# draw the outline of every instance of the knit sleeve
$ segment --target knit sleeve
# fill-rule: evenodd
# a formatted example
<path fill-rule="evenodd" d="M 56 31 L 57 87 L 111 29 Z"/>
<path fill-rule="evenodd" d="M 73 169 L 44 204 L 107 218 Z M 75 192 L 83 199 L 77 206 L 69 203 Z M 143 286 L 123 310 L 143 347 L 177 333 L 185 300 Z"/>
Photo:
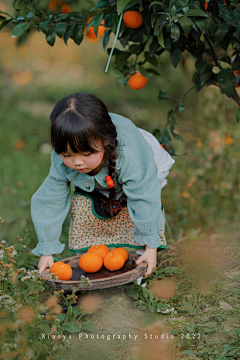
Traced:
<path fill-rule="evenodd" d="M 63 169 L 61 169 L 59 157 L 53 150 L 51 158 L 51 168 L 48 176 L 32 197 L 31 202 L 31 215 L 38 239 L 38 244 L 32 251 L 32 253 L 38 256 L 42 255 L 60 254 L 64 249 L 66 244 L 62 244 L 59 240 L 62 230 L 62 226 L 70 207 L 71 197 L 70 184 L 64 173 Z"/>
<path fill-rule="evenodd" d="M 130 145 L 125 147 L 122 158 L 121 167 L 118 179 L 122 184 L 123 190 L 127 197 L 127 205 L 130 217 L 136 227 L 131 232 L 137 243 L 143 246 L 146 245 L 151 248 L 158 248 L 161 244 L 160 234 L 163 223 L 163 215 L 161 207 L 161 189 L 157 174 L 157 166 L 155 162 L 152 150 L 148 143 L 144 140 L 139 139 L 138 145 L 134 142 Z"/>

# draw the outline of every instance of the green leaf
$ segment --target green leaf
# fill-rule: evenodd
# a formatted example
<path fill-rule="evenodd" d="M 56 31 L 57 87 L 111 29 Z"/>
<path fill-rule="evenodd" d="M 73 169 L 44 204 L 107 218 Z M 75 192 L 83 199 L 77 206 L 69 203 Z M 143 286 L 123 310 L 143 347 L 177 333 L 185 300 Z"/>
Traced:
<path fill-rule="evenodd" d="M 140 65 L 138 65 L 139 70 L 141 74 L 147 78 L 148 78 L 148 73 L 146 69 Z"/>
<path fill-rule="evenodd" d="M 39 24 L 40 28 L 45 35 L 47 32 L 47 28 L 49 24 L 50 21 L 48 20 L 43 22 L 42 22 Z"/>
<path fill-rule="evenodd" d="M 225 24 L 217 24 L 215 30 L 214 35 L 215 45 L 219 44 L 219 43 L 227 34 L 229 30 L 229 26 L 228 26 Z"/>
<path fill-rule="evenodd" d="M 79 325 L 75 324 L 67 323 L 65 327 L 65 328 L 68 332 L 75 333 L 73 332 L 78 332 L 82 329 L 81 328 Z"/>
<path fill-rule="evenodd" d="M 182 302 L 183 306 L 189 308 L 190 307 L 190 303 L 183 301 Z"/>
<path fill-rule="evenodd" d="M 165 8 L 165 6 L 162 2 L 158 1 L 154 1 L 150 4 L 149 9 L 154 5 L 160 5 Z"/>
<path fill-rule="evenodd" d="M 94 23 L 93 28 L 94 26 L 94 32 L 97 38 L 98 30 L 98 29 L 100 25 L 103 18 L 104 13 L 103 13 L 96 15 L 94 18 Z"/>
<path fill-rule="evenodd" d="M 207 66 L 207 61 L 204 59 L 200 59 L 196 61 L 195 66 L 197 70 L 197 71 L 199 74 L 203 74 L 206 70 Z"/>
<path fill-rule="evenodd" d="M 156 309 L 154 305 L 148 304 L 148 308 L 152 314 L 153 312 L 154 314 L 155 309 Z"/>
<path fill-rule="evenodd" d="M 125 6 L 124 10 L 126 10 L 131 7 L 138 3 L 140 1 L 138 0 L 132 0 Z"/>
<path fill-rule="evenodd" d="M 184 33 L 187 33 L 191 31 L 191 27 L 192 27 L 196 30 L 197 30 L 196 26 L 192 20 L 185 16 L 182 16 L 178 21 L 182 28 Z"/>
<path fill-rule="evenodd" d="M 123 11 L 125 7 L 131 0 L 117 0 L 117 12 L 119 16 Z"/>
<path fill-rule="evenodd" d="M 59 324 L 60 324 L 65 320 L 66 316 L 66 314 L 62 313 L 60 314 L 58 314 L 57 317 L 60 321 Z"/>
<path fill-rule="evenodd" d="M 107 45 L 110 39 L 111 29 L 109 29 L 105 31 L 103 38 L 103 48 L 105 52 L 105 50 Z"/>
<path fill-rule="evenodd" d="M 233 72 L 229 69 L 222 69 L 217 75 L 217 79 L 220 86 L 224 93 L 229 97 L 230 97 L 233 95 L 235 88 L 235 76 Z"/>
<path fill-rule="evenodd" d="M 166 99 L 169 100 L 167 99 L 172 99 L 172 96 L 169 95 L 165 92 L 160 90 L 158 96 L 158 100 Z"/>
<path fill-rule="evenodd" d="M 96 325 L 89 322 L 85 322 L 80 324 L 81 325 L 81 329 L 84 330 L 92 331 L 92 332 L 96 331 Z"/>
<path fill-rule="evenodd" d="M 158 76 L 161 76 L 159 72 L 158 73 L 155 69 L 149 68 L 150 69 L 146 69 L 148 73 L 150 73 L 151 75 L 151 73 Z"/>
<path fill-rule="evenodd" d="M 8 26 L 8 22 L 9 24 L 13 18 L 11 18 L 13 17 L 9 18 L 5 21 L 1 23 L 0 28 L 1 31 L 7 24 Z"/>
<path fill-rule="evenodd" d="M 188 4 L 189 0 L 177 0 L 177 2 L 179 5 L 180 6 L 183 8 L 184 7 Z"/>
<path fill-rule="evenodd" d="M 158 36 L 158 41 L 159 45 L 162 45 L 160 46 L 165 47 L 164 44 L 163 31 L 161 30 Z"/>
<path fill-rule="evenodd" d="M 49 28 L 46 34 L 46 39 L 47 43 L 51 46 L 53 46 L 55 42 L 55 33 L 54 28 L 50 27 L 52 28 Z"/>
<path fill-rule="evenodd" d="M 157 308 L 162 311 L 166 311 L 167 309 L 165 304 L 157 303 Z"/>
<path fill-rule="evenodd" d="M 193 357 L 197 357 L 196 356 L 193 352 L 189 350 L 185 350 L 184 352 L 183 350 L 183 354 L 186 354 Z"/>
<path fill-rule="evenodd" d="M 236 119 L 239 124 L 240 118 L 240 107 L 239 107 L 236 114 Z"/>
<path fill-rule="evenodd" d="M 157 37 L 153 37 L 153 39 L 149 47 L 150 52 L 150 56 L 153 56 L 155 52 L 159 47 L 159 43 L 157 39 L 155 38 Z"/>
<path fill-rule="evenodd" d="M 182 53 L 182 51 L 176 46 L 174 46 L 172 52 L 170 54 L 170 60 L 174 67 L 176 68 L 180 60 Z"/>
<path fill-rule="evenodd" d="M 56 33 L 61 39 L 67 27 L 67 23 L 58 23 L 57 25 L 56 23 L 55 30 Z"/>
<path fill-rule="evenodd" d="M 63 37 L 64 39 L 65 44 L 67 45 L 67 42 L 71 36 L 76 25 L 76 23 L 72 23 L 74 24 L 68 26 L 65 32 Z"/>
<path fill-rule="evenodd" d="M 191 16 L 196 17 L 198 16 L 203 17 L 208 17 L 208 16 L 203 10 L 199 9 L 190 9 L 186 12 L 186 16 Z"/>
<path fill-rule="evenodd" d="M 146 61 L 147 61 L 153 65 L 153 66 L 158 67 L 158 62 L 156 57 L 155 56 L 151 56 L 150 53 L 151 52 L 144 52 L 145 57 Z"/>
<path fill-rule="evenodd" d="M 172 38 L 174 42 L 178 41 L 178 40 L 180 36 L 180 30 L 177 24 L 173 23 L 171 25 L 171 38 Z"/>
<path fill-rule="evenodd" d="M 29 22 L 23 22 L 25 23 L 21 23 L 14 27 L 12 31 L 12 37 L 15 37 L 13 38 L 20 36 L 29 28 L 30 24 Z"/>
<path fill-rule="evenodd" d="M 92 8 L 91 7 L 90 12 L 95 10 L 99 8 L 108 7 L 112 6 L 111 5 L 109 1 L 107 0 L 99 0 L 96 5 Z"/>
<path fill-rule="evenodd" d="M 80 25 L 80 26 L 77 27 L 75 31 L 74 38 L 74 42 L 78 45 L 80 45 L 84 37 L 83 33 L 84 31 L 84 27 Z"/>
<path fill-rule="evenodd" d="M 37 328 L 43 333 L 47 333 L 45 334 L 51 333 L 51 329 L 48 323 L 47 322 L 43 322 L 45 323 L 42 323 L 38 325 L 37 324 Z M 62 313 L 61 315 L 63 315 Z M 64 315 L 66 315 L 65 313 Z"/>

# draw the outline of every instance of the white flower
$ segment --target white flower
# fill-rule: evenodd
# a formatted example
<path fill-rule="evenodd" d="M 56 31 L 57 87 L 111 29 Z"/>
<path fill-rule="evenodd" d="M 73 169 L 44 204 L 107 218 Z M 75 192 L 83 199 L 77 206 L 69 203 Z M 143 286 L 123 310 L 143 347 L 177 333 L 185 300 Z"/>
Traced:
<path fill-rule="evenodd" d="M 26 271 L 26 268 L 23 267 L 18 269 L 20 271 L 24 270 L 22 271 Z"/>
<path fill-rule="evenodd" d="M 22 282 L 26 280 L 27 279 L 31 279 L 31 276 L 25 276 L 21 278 L 21 280 Z"/>
<path fill-rule="evenodd" d="M 17 254 L 17 253 L 14 249 L 12 252 L 12 256 L 18 255 Z"/>
<path fill-rule="evenodd" d="M 5 244 L 7 242 L 4 240 L 2 240 L 1 243 Z"/>
<path fill-rule="evenodd" d="M 4 250 L 2 248 L 0 251 L 0 259 L 3 259 L 4 255 Z"/>

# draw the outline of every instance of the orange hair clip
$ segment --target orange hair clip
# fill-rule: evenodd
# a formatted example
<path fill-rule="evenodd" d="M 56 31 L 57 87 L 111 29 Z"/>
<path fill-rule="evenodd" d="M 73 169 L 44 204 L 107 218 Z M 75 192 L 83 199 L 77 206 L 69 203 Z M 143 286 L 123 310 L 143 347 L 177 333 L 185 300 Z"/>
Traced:
<path fill-rule="evenodd" d="M 114 182 L 111 177 L 112 176 L 107 175 L 109 176 L 106 176 L 107 187 L 108 186 L 110 188 L 114 187 Z"/>

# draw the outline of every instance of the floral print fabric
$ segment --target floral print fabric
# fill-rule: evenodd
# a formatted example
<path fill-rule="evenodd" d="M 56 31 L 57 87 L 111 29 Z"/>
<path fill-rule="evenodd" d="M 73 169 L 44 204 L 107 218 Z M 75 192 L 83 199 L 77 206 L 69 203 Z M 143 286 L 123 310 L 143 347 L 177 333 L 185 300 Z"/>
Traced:
<path fill-rule="evenodd" d="M 101 243 L 109 247 L 119 247 L 121 246 L 132 247 L 140 249 L 145 249 L 145 246 L 138 245 L 130 231 L 136 228 L 129 215 L 127 207 L 123 207 L 121 211 L 112 219 L 100 219 L 95 216 L 92 211 L 92 202 L 90 198 L 80 194 L 76 194 L 73 196 L 70 214 L 69 241 L 69 251 L 85 251 L 90 247 Z M 160 235 L 161 243 L 157 250 L 163 250 L 167 248 L 167 245 L 164 232 L 165 230 L 165 214 L 163 209 L 164 220 Z"/>

